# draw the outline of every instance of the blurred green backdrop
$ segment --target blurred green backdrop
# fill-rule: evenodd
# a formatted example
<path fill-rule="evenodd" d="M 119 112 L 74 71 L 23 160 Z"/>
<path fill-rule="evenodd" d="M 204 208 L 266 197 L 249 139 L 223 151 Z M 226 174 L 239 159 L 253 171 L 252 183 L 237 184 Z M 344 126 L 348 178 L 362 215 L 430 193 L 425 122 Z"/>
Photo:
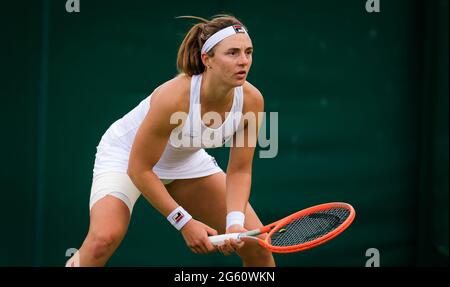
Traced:
<path fill-rule="evenodd" d="M 255 49 L 253 67 L 248 79 L 265 95 L 266 112 L 279 112 L 279 153 L 274 159 L 255 158 L 251 202 L 263 221 L 267 223 L 300 209 L 328 201 L 344 201 L 352 204 L 358 212 L 354 224 L 335 240 L 312 250 L 288 255 L 275 255 L 279 266 L 365 266 L 367 249 L 376 247 L 380 253 L 380 266 L 425 266 L 448 265 L 449 174 L 448 83 L 448 0 L 430 1 L 381 1 L 380 13 L 367 13 L 364 0 L 357 1 L 313 0 L 268 2 L 262 1 L 172 1 L 166 2 L 81 0 L 80 13 L 66 13 L 64 0 L 2 2 L 2 27 L 6 28 L 2 37 L 1 84 L 3 135 L 2 194 L 0 252 L 0 266 L 62 266 L 67 259 L 66 249 L 79 247 L 86 234 L 89 220 L 88 202 L 96 146 L 106 128 L 136 105 L 156 87 L 176 74 L 175 60 L 178 47 L 193 21 L 174 19 L 180 15 L 210 16 L 223 12 L 235 15 L 248 27 Z M 200 256 L 190 252 L 179 234 L 141 197 L 136 206 L 127 236 L 107 266 L 240 266 L 238 256 L 224 257 L 218 254 Z M 228 149 L 210 151 L 224 169 L 227 163 Z M 156 228 L 160 234 L 155 238 L 151 228 Z"/>

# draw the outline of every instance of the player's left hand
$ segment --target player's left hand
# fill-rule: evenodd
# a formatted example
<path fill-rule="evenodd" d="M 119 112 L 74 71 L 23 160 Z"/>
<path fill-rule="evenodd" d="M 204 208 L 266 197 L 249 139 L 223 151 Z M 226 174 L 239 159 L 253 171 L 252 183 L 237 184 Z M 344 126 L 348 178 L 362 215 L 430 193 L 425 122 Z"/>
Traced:
<path fill-rule="evenodd" d="M 238 250 L 244 246 L 245 242 L 241 240 L 230 239 L 224 241 L 224 244 L 217 246 L 218 250 L 224 255 L 227 256 Z M 226 234 L 231 233 L 240 233 L 249 231 L 239 225 L 235 224 L 236 225 L 232 225 L 227 229 Z"/>

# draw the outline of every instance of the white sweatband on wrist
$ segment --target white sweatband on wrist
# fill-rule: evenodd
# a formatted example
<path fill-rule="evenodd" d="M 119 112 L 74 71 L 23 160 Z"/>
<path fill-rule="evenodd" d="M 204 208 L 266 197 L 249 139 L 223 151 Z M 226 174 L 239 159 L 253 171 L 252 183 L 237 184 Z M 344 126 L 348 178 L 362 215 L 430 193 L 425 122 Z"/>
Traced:
<path fill-rule="evenodd" d="M 180 230 L 192 217 L 185 209 L 180 206 L 179 206 L 173 210 L 167 217 L 167 220 L 178 230 Z"/>
<path fill-rule="evenodd" d="M 233 26 L 228 26 L 228 27 L 218 31 L 208 38 L 202 47 L 201 51 L 201 55 L 207 53 L 216 45 L 221 41 L 226 38 L 233 35 L 240 33 L 248 34 L 247 33 L 247 32 L 243 26 L 239 25 L 231 25 Z"/>
<path fill-rule="evenodd" d="M 243 213 L 239 211 L 233 211 L 229 213 L 228 213 L 226 217 L 226 229 L 228 229 L 231 225 L 235 225 L 236 224 L 241 226 L 242 228 L 244 225 L 245 217 L 244 213 Z"/>

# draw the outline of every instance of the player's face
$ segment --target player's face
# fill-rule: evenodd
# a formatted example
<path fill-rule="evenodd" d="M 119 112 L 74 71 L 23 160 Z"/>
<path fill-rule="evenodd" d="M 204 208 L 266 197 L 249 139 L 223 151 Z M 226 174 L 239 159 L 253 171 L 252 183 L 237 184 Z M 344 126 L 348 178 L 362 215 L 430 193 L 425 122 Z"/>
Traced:
<path fill-rule="evenodd" d="M 234 87 L 243 85 L 245 82 L 252 63 L 253 46 L 251 41 L 247 34 L 240 33 L 226 38 L 219 43 L 215 48 L 214 56 L 210 59 L 212 68 L 212 72 L 220 77 L 228 84 Z"/>

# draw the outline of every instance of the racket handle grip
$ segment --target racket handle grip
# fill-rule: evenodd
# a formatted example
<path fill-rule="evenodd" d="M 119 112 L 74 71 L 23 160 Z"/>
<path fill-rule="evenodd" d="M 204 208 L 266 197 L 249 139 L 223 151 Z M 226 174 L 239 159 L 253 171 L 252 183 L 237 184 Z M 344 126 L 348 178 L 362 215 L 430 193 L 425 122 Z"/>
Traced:
<path fill-rule="evenodd" d="M 228 233 L 230 234 L 225 234 L 213 236 L 209 236 L 209 239 L 214 246 L 221 245 L 223 244 L 225 240 L 230 239 L 234 239 L 239 240 L 239 237 L 240 233 Z"/>

